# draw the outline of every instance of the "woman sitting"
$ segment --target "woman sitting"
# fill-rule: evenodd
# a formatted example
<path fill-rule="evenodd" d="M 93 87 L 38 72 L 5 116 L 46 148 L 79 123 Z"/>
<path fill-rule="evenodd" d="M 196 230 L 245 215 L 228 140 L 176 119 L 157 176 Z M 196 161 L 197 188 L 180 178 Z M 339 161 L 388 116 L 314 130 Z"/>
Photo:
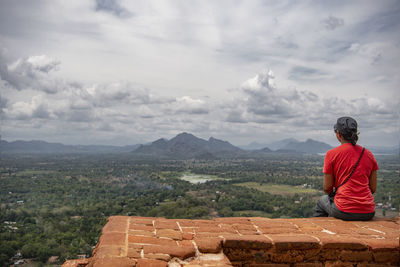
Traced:
<path fill-rule="evenodd" d="M 368 150 L 356 145 L 358 138 L 357 127 L 357 123 L 352 117 L 340 117 L 334 126 L 334 130 L 337 138 L 341 145 L 328 151 L 325 156 L 323 172 L 324 174 L 324 191 L 328 194 L 321 197 L 316 205 L 314 217 L 325 217 L 329 216 L 345 220 L 369 220 L 373 218 L 375 213 L 375 206 L 374 199 L 372 195 L 376 190 L 377 184 L 377 175 L 378 165 L 372 153 Z"/>

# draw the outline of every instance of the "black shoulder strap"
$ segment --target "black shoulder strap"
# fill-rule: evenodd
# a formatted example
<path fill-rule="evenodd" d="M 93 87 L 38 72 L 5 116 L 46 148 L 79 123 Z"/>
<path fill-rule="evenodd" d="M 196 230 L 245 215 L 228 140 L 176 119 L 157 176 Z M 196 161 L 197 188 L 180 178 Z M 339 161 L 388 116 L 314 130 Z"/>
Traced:
<path fill-rule="evenodd" d="M 365 148 L 364 146 L 363 149 L 358 160 L 355 165 L 352 171 L 348 177 L 347 177 L 345 181 L 335 188 L 335 193 L 337 192 L 338 188 L 345 184 L 353 174 L 359 163 L 364 152 Z"/>

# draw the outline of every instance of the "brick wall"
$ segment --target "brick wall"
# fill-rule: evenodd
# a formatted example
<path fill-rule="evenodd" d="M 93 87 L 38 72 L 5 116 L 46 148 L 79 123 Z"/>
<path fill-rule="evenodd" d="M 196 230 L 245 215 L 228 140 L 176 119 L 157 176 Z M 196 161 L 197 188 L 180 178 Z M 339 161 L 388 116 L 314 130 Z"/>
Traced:
<path fill-rule="evenodd" d="M 399 241 L 400 229 L 400 219 L 384 220 L 376 220 L 365 222 L 347 222 L 331 218 L 281 219 L 255 218 L 219 218 L 212 220 L 194 220 L 139 217 L 114 216 L 109 218 L 91 258 L 82 260 L 71 260 L 64 263 L 63 267 L 81 267 L 168 266 L 174 267 L 183 266 L 288 266 L 298 267 L 315 266 L 355 266 L 359 267 L 376 266 L 400 266 L 400 245 Z"/>

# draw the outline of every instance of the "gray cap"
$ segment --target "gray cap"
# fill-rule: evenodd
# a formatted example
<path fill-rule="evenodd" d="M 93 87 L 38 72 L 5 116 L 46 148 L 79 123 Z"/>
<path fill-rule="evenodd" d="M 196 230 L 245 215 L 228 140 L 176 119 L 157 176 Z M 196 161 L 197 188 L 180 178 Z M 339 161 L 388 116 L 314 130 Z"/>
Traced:
<path fill-rule="evenodd" d="M 334 129 L 335 131 L 339 131 L 339 133 L 344 134 L 352 132 L 357 132 L 357 121 L 350 117 L 341 117 L 337 119 L 337 123 L 334 125 Z"/>

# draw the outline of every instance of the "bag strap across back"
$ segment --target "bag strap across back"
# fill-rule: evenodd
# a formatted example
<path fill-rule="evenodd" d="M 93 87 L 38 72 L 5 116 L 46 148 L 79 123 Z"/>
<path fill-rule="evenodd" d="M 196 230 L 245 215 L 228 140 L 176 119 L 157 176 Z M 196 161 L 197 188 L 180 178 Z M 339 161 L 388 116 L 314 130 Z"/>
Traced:
<path fill-rule="evenodd" d="M 358 160 L 355 165 L 352 171 L 348 177 L 347 177 L 345 181 L 335 188 L 334 193 L 336 194 L 337 191 L 339 187 L 340 187 L 346 183 L 353 174 L 358 165 L 365 150 L 365 147 L 363 147 L 363 149 Z"/>

